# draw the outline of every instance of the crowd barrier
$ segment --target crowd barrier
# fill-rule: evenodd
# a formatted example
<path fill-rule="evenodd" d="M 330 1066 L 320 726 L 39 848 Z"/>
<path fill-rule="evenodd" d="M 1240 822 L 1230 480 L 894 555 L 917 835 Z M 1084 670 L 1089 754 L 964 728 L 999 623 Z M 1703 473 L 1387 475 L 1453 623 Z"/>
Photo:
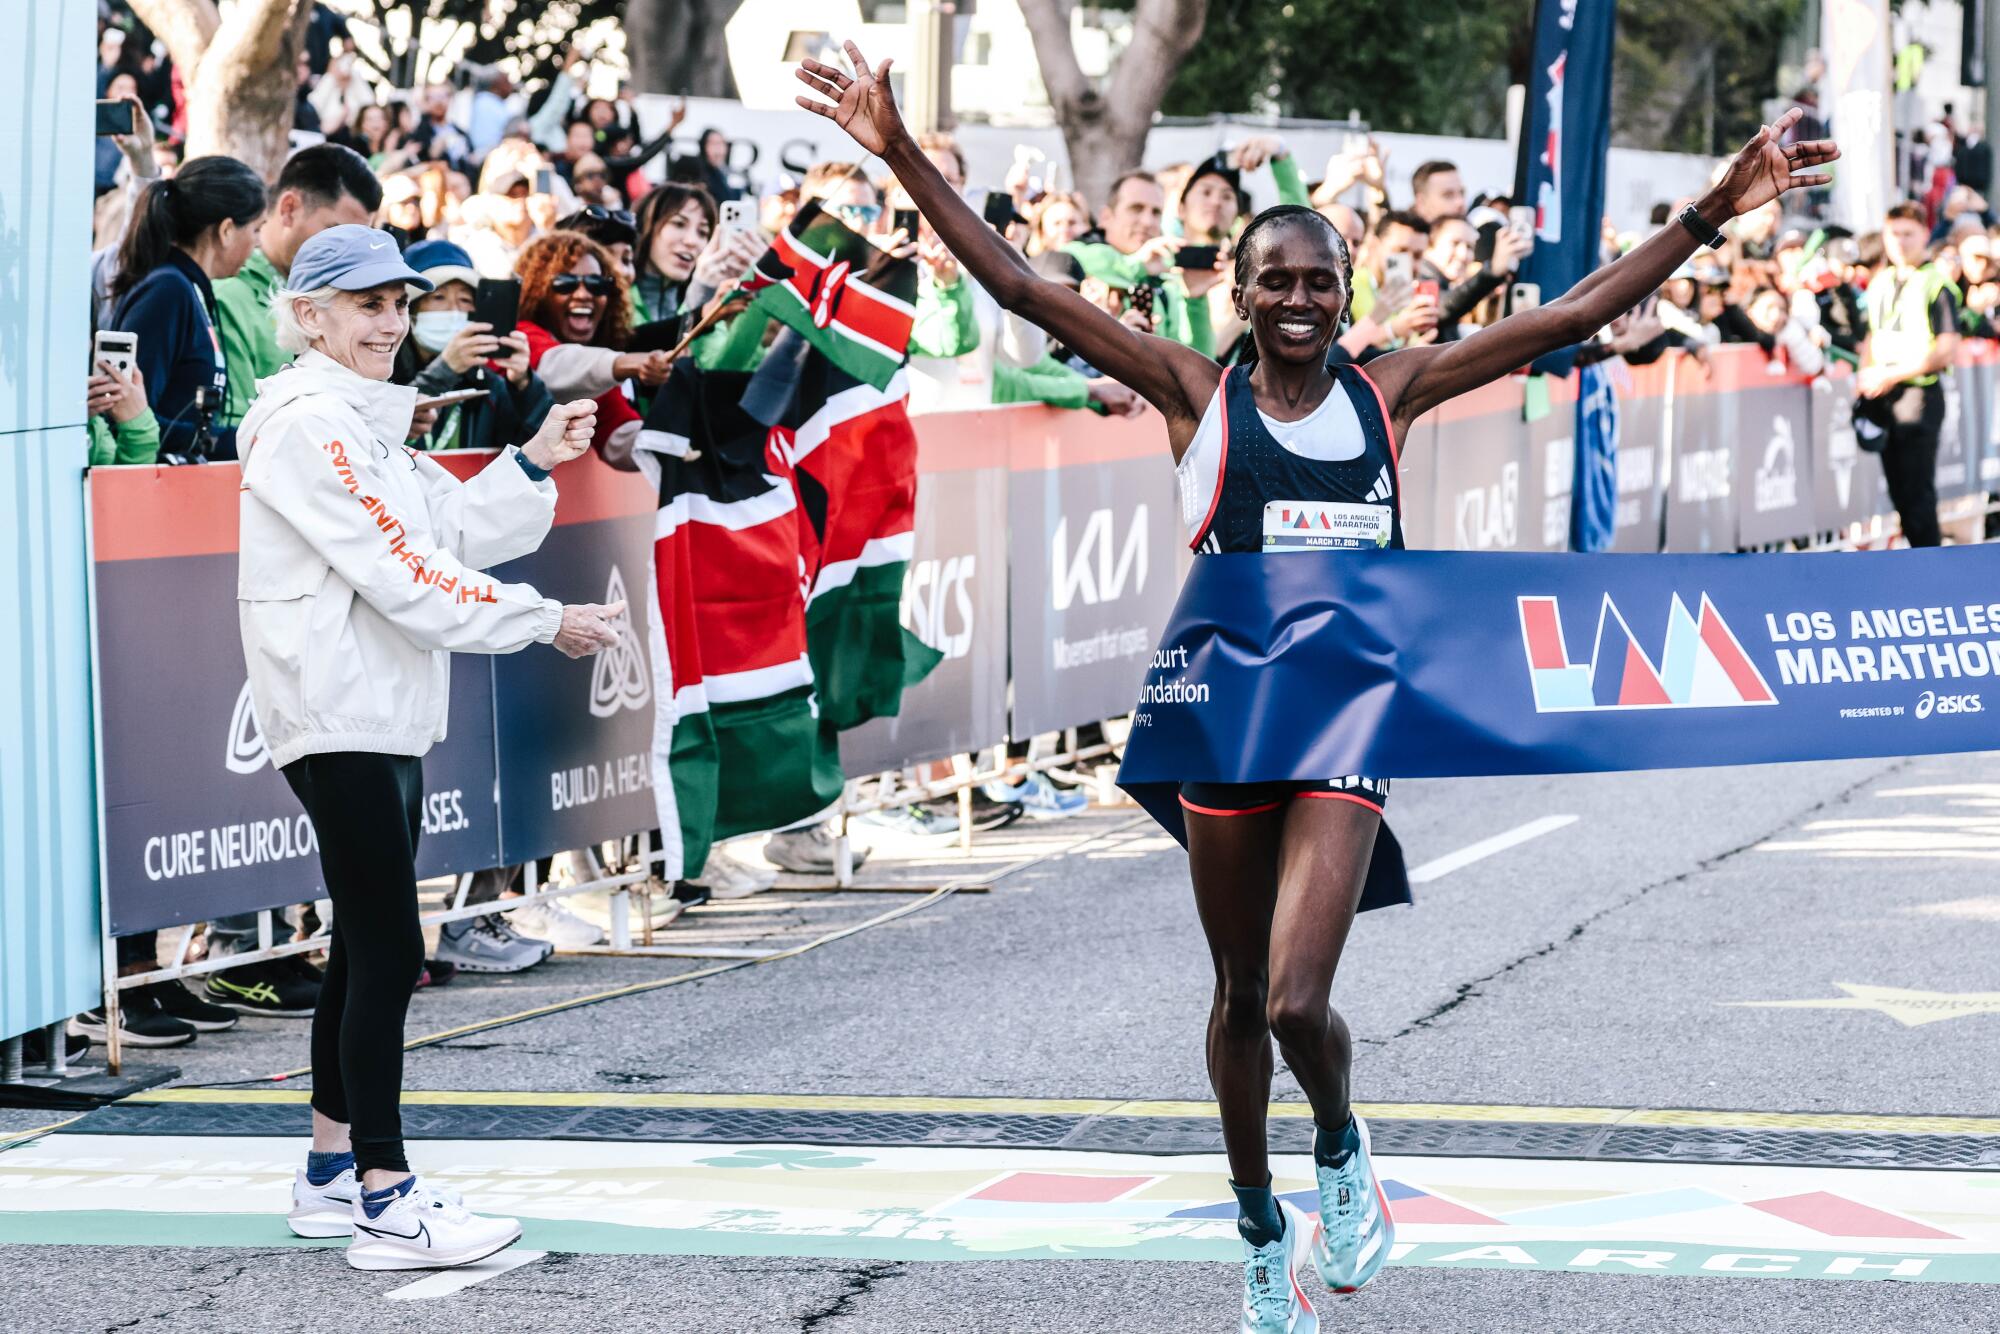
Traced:
<path fill-rule="evenodd" d="M 1174 481 L 1158 421 L 1014 407 L 917 418 L 921 483 L 903 613 L 911 629 L 946 655 L 932 675 L 905 695 L 902 713 L 845 734 L 841 758 L 850 777 L 879 772 L 1126 713 L 1175 597 L 1186 560 Z M 114 936 L 315 898 L 319 871 L 310 826 L 265 751 L 249 701 L 234 612 L 238 470 L 220 467 L 99 469 L 90 476 L 104 888 Z M 555 528 L 540 552 L 497 570 L 565 601 L 629 600 L 629 624 L 617 650 L 578 662 L 550 652 L 454 659 L 450 736 L 427 757 L 421 875 L 475 871 L 652 828 L 648 570 L 654 500 L 640 480 L 585 457 L 561 469 Z M 1856 451 L 1851 423 L 1854 378 L 1843 371 L 1813 381 L 1774 370 L 1756 349 L 1720 349 L 1706 373 L 1681 357 L 1627 372 L 1621 384 L 1616 550 L 1712 551 L 1815 538 L 1887 511 L 1879 463 Z M 1512 378 L 1455 401 L 1416 425 L 1401 452 L 1410 545 L 1473 550 L 1562 550 L 1567 542 L 1575 412 L 1572 383 L 1550 382 L 1547 397 Z M 1993 357 L 1969 353 L 1949 388 L 1954 406 L 1938 468 L 1941 498 L 1982 492 L 2000 470 Z M 440 455 L 461 476 L 485 466 L 487 454 Z"/>

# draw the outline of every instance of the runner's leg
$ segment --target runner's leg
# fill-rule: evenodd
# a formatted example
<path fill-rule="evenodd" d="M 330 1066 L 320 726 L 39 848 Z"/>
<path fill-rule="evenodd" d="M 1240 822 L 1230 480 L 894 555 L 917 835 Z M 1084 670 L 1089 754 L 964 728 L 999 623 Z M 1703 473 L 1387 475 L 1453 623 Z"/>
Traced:
<path fill-rule="evenodd" d="M 1239 1185 L 1260 1186 L 1269 1180 L 1266 1120 L 1273 1061 L 1266 1011 L 1269 948 L 1284 808 L 1250 814 L 1218 816 L 1187 812 L 1188 847 L 1197 908 L 1215 967 L 1215 988 L 1207 1034 L 1207 1060 L 1210 1079 L 1218 1101 L 1232 1177 Z"/>
<path fill-rule="evenodd" d="M 1381 819 L 1376 809 L 1354 800 L 1302 798 L 1291 800 L 1283 809 L 1283 833 L 1278 853 L 1276 900 L 1270 928 L 1268 1022 L 1289 1067 L 1313 1106 L 1315 1120 L 1327 1133 L 1338 1134 L 1348 1121 L 1351 1049 L 1348 1027 L 1330 1005 L 1331 984 L 1353 921 Z"/>

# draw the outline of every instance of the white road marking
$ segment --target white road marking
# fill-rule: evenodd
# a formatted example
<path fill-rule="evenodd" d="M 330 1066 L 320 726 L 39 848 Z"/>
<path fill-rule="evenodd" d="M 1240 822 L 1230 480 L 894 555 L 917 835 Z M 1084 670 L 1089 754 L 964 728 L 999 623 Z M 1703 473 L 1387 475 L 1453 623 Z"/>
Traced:
<path fill-rule="evenodd" d="M 1573 824 L 1580 818 L 1575 814 L 1544 816 L 1419 866 L 1408 875 L 1412 884 L 1428 883 L 1483 859 Z"/>
<path fill-rule="evenodd" d="M 408 1301 L 432 1299 L 447 1296 L 481 1282 L 543 1258 L 547 1253 L 513 1247 L 473 1264 L 434 1273 L 422 1279 L 387 1292 L 384 1296 L 387 1300 Z"/>

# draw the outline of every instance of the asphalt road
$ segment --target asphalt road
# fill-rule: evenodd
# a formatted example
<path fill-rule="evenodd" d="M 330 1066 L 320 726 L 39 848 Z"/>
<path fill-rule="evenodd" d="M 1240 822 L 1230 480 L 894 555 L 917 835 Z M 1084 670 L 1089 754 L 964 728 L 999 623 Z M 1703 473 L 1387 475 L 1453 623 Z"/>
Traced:
<path fill-rule="evenodd" d="M 1575 819 L 1419 886 L 1417 907 L 1367 915 L 1358 925 L 1333 997 L 1357 1034 L 1356 1097 L 1370 1101 L 2000 1115 L 1999 893 L 2000 787 L 1989 755 L 1739 769 L 1397 784 L 1390 815 L 1415 866 L 1554 816 Z M 1178 850 L 1116 810 L 1086 817 L 1109 838 L 801 957 L 500 1028 L 411 1053 L 411 1088 L 1206 1099 L 1201 1040 L 1211 978 Z M 0 1246 L 8 1293 L 0 1327 L 40 1329 L 318 1329 L 361 1309 L 371 1329 L 435 1327 L 830 1331 L 1229 1329 L 1237 1275 L 1225 1265 L 1099 1260 L 964 1263 L 556 1254 L 432 1303 L 378 1301 L 409 1276 L 356 1275 L 324 1252 L 202 1246 L 198 1223 L 163 1232 L 157 1246 Z M 1361 1296 L 1324 1311 L 1330 1329 L 2000 1330 L 2000 1287 L 1391 1268 Z M 427 1032 L 691 967 L 686 961 L 563 959 L 518 979 L 466 980 L 416 1001 L 411 1033 Z M 302 1063 L 304 1025 L 261 1020 L 173 1055 L 189 1083 L 246 1079 Z M 795 935 L 880 912 L 889 900 L 835 901 L 792 915 Z M 1045 845 L 1086 825 L 1015 831 Z M 1275 1097 L 1300 1098 L 1281 1068 Z M 0 1133 L 34 1121 L 9 1112 Z"/>

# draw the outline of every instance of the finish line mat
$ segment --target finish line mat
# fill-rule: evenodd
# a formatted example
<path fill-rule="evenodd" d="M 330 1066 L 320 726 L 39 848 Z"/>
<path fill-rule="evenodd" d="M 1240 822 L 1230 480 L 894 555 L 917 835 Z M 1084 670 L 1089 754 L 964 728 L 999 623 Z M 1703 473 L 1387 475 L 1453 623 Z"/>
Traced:
<path fill-rule="evenodd" d="M 463 1191 L 471 1208 L 522 1217 L 531 1249 L 608 1254 L 772 1255 L 924 1261 L 1096 1258 L 1233 1263 L 1239 1255 L 1225 1160 L 1215 1155 L 1169 1157 L 1053 1150 L 479 1139 L 425 1141 L 415 1154 L 424 1173 Z M 2000 1283 L 2000 1175 L 1966 1171 L 1382 1156 L 1377 1161 L 1400 1233 L 1392 1264 L 1585 1272 Z M 0 1243 L 245 1246 L 300 1245 L 282 1222 L 302 1138 L 77 1134 L 51 1135 L 0 1154 Z M 1308 1158 L 1286 1154 L 1272 1164 L 1280 1192 L 1316 1212 Z"/>

